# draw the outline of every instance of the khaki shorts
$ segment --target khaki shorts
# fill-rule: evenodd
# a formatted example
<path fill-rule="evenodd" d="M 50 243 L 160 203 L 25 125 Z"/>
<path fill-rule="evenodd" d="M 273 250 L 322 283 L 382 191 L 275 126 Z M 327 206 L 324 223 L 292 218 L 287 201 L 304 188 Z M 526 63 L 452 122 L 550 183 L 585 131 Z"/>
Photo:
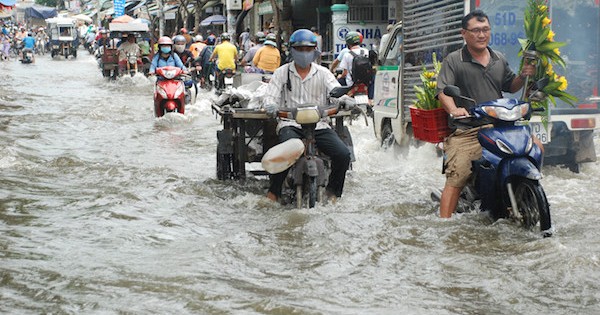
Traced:
<path fill-rule="evenodd" d="M 444 144 L 445 161 L 444 166 L 447 179 L 446 183 L 451 186 L 461 188 L 466 186 L 472 172 L 472 161 L 481 158 L 482 154 L 482 147 L 478 141 L 477 136 L 479 130 L 489 126 L 484 126 L 468 129 L 458 129 L 445 139 Z"/>

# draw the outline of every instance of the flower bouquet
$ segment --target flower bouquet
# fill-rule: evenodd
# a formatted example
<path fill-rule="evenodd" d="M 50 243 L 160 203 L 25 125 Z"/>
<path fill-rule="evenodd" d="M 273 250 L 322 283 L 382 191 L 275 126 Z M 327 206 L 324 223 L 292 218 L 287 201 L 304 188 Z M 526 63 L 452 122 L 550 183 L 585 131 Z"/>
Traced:
<path fill-rule="evenodd" d="M 443 141 L 450 132 L 447 115 L 440 102 L 436 97 L 437 91 L 437 77 L 441 68 L 441 62 L 438 61 L 434 52 L 433 57 L 433 65 L 434 67 L 432 71 L 428 71 L 424 65 L 420 76 L 422 86 L 414 86 L 414 88 L 417 99 L 414 106 L 410 106 L 410 111 L 414 138 L 427 142 L 436 143 Z"/>
<path fill-rule="evenodd" d="M 556 97 L 573 106 L 578 99 L 565 91 L 569 85 L 566 78 L 555 73 L 553 65 L 558 65 L 565 69 L 566 63 L 560 55 L 560 48 L 567 43 L 554 41 L 555 34 L 550 27 L 552 21 L 548 16 L 548 12 L 547 0 L 528 0 L 528 5 L 525 11 L 524 19 L 525 39 L 518 39 L 521 45 L 521 49 L 519 55 L 523 56 L 520 66 L 520 71 L 525 64 L 534 64 L 536 67 L 536 74 L 528 81 L 528 85 L 525 90 L 528 91 L 533 83 L 545 78 L 548 78 L 548 84 L 540 90 L 545 94 L 545 97 L 532 99 L 530 100 L 532 107 L 544 107 L 545 111 L 541 121 L 546 125 L 548 121 L 549 110 L 548 105 L 548 99 L 556 107 Z"/>

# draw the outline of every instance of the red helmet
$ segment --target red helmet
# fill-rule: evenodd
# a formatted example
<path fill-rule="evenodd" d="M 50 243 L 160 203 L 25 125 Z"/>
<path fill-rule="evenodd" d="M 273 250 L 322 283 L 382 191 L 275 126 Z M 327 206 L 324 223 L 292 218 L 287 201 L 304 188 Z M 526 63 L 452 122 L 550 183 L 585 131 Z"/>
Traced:
<path fill-rule="evenodd" d="M 173 43 L 172 39 L 166 36 L 162 36 L 164 37 L 160 37 L 158 41 L 158 45 L 173 45 Z"/>
<path fill-rule="evenodd" d="M 187 29 L 184 27 L 183 26 L 180 30 L 180 33 L 184 34 L 188 33 Z"/>

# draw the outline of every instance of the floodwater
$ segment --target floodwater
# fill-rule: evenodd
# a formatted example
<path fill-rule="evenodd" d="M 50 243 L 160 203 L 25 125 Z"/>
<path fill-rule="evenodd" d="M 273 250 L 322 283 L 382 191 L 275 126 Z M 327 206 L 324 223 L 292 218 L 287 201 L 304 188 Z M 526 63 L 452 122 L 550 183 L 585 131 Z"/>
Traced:
<path fill-rule="evenodd" d="M 14 61 L 0 63 L 0 313 L 15 314 L 600 314 L 600 237 L 598 207 L 600 200 L 600 162 L 585 164 L 578 175 L 557 167 L 545 167 L 543 183 L 551 205 L 555 236 L 545 239 L 506 220 L 493 223 L 482 213 L 462 213 L 447 221 L 437 218 L 437 205 L 428 198 L 432 187 L 442 187 L 441 160 L 429 144 L 400 155 L 380 148 L 371 127 L 357 121 L 351 126 L 357 159 L 348 175 L 344 196 L 335 204 L 309 209 L 292 209 L 270 203 L 264 198 L 267 182 L 263 179 L 250 179 L 246 183 L 218 181 L 215 174 L 216 132 L 221 126 L 209 108 L 211 94 L 205 91 L 184 116 L 172 115 L 156 120 L 152 110 L 152 83 L 141 76 L 109 82 L 102 77 L 94 59 L 81 49 L 77 60 L 53 60 L 48 56 L 38 56 L 36 64 L 24 65 Z M 600 153 L 600 145 L 596 134 L 596 151 Z"/>

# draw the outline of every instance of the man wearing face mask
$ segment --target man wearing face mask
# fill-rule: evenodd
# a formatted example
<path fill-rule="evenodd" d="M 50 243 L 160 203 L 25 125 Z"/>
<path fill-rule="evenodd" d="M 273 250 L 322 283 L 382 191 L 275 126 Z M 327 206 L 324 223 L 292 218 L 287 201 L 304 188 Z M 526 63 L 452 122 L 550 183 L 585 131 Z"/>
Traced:
<path fill-rule="evenodd" d="M 294 32 L 289 39 L 293 61 L 276 69 L 265 91 L 265 110 L 270 116 L 275 117 L 279 106 L 290 108 L 297 107 L 304 104 L 313 103 L 323 106 L 329 105 L 328 95 L 333 88 L 340 86 L 335 77 L 328 69 L 312 62 L 317 59 L 319 53 L 316 49 L 318 39 L 309 29 L 301 29 Z M 317 124 L 315 133 L 316 145 L 320 151 L 329 156 L 332 162 L 331 172 L 326 190 L 327 197 L 334 200 L 342 195 L 346 172 L 348 170 L 351 157 L 348 148 L 326 121 L 322 121 Z M 280 118 L 277 128 L 278 135 L 281 142 L 294 138 L 304 138 L 300 125 L 293 121 Z M 281 195 L 282 187 L 288 170 L 271 176 L 270 187 L 266 197 L 276 202 Z"/>
<path fill-rule="evenodd" d="M 174 46 L 175 53 L 178 55 L 182 62 L 186 67 L 190 67 L 191 64 L 194 59 L 192 52 L 187 49 L 186 48 L 186 39 L 183 35 L 178 35 L 173 38 Z"/>
<path fill-rule="evenodd" d="M 158 52 L 153 58 L 149 72 L 149 74 L 154 74 L 156 69 L 156 68 L 168 66 L 175 66 L 180 68 L 187 72 L 186 68 L 177 54 L 173 54 L 172 51 L 173 42 L 170 37 L 163 36 L 157 41 L 158 47 Z"/>

